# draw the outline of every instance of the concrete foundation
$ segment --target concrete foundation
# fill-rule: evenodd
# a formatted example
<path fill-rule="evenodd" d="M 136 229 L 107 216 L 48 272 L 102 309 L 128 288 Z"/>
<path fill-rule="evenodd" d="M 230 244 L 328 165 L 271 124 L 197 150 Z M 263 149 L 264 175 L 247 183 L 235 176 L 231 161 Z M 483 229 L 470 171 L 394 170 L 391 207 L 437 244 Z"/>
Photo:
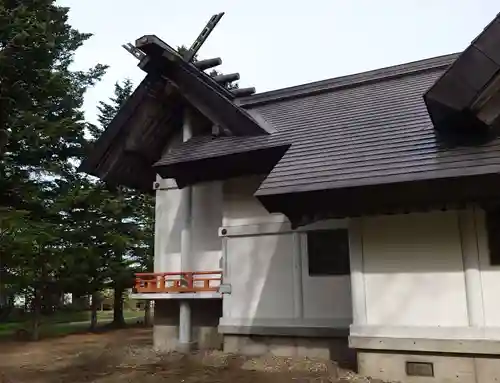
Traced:
<path fill-rule="evenodd" d="M 332 360 L 338 363 L 340 367 L 355 369 L 356 365 L 356 355 L 355 351 L 349 348 L 347 337 L 329 338 L 278 337 L 274 336 L 231 335 L 226 334 L 224 337 L 224 352 L 231 353 L 235 353 L 250 356 L 257 356 L 269 354 L 284 357 L 303 357 L 324 359 Z"/>
<path fill-rule="evenodd" d="M 214 349 L 218 350 L 222 349 L 223 341 L 222 335 L 218 333 L 217 325 L 222 314 L 222 304 L 221 300 L 213 299 L 195 299 L 190 300 L 192 332 L 191 336 L 192 342 L 190 349 Z M 167 299 L 165 300 L 156 300 L 155 305 L 153 336 L 153 342 L 155 350 L 162 352 L 181 351 L 185 351 L 185 345 L 179 345 L 179 301 Z"/>
<path fill-rule="evenodd" d="M 492 356 L 477 356 L 454 354 L 403 353 L 388 351 L 381 352 L 363 351 L 358 351 L 358 364 L 359 374 L 389 381 L 398 381 L 408 383 L 422 383 L 426 382 L 445 383 L 489 383 L 500 382 L 500 357 Z M 407 362 L 414 363 L 428 363 L 432 364 L 433 376 L 409 376 L 407 369 Z"/>

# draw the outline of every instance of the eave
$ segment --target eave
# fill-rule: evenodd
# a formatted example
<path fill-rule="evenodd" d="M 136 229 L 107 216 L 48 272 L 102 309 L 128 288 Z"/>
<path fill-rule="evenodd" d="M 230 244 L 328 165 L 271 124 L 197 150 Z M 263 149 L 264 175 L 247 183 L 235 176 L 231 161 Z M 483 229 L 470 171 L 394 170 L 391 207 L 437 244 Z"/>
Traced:
<path fill-rule="evenodd" d="M 139 66 L 148 73 L 158 73 L 175 86 L 183 97 L 196 109 L 214 124 L 229 131 L 233 134 L 243 136 L 266 135 L 271 133 L 266 126 L 262 126 L 246 111 L 234 103 L 234 95 L 205 73 L 196 68 L 193 64 L 187 62 L 171 47 L 154 35 L 146 35 L 136 41 L 136 46 L 148 55 L 142 60 Z"/>
<path fill-rule="evenodd" d="M 199 137 L 186 142 L 173 149 L 154 165 L 156 172 L 163 178 L 174 178 L 179 188 L 202 182 L 224 180 L 234 177 L 261 174 L 265 175 L 269 174 L 291 145 L 284 142 L 278 143 L 266 142 L 266 136 L 252 143 L 252 138 L 228 137 L 213 138 L 209 137 Z"/>
<path fill-rule="evenodd" d="M 495 205 L 499 203 L 497 191 L 500 187 L 500 174 L 489 174 L 464 177 L 455 177 L 388 184 L 381 184 L 368 186 L 343 188 L 297 193 L 257 195 L 257 197 L 270 213 L 278 212 L 287 216 L 294 228 L 324 219 L 352 217 L 387 214 L 398 214 L 419 211 L 440 210 L 450 208 L 461 208 L 470 204 L 489 205 Z"/>
<path fill-rule="evenodd" d="M 488 134 L 488 130 L 498 123 L 500 115 L 500 13 L 495 18 L 424 95 L 425 101 L 436 130 L 445 134 L 456 135 L 465 142 L 473 136 L 483 136 Z"/>
<path fill-rule="evenodd" d="M 166 144 L 173 133 L 181 127 L 184 104 L 173 87 L 154 74 L 149 74 L 139 85 L 118 112 L 115 117 L 96 142 L 89 154 L 81 163 L 79 170 L 97 177 L 107 182 L 126 186 L 145 191 L 150 191 L 156 175 L 152 166 L 160 157 Z"/>
<path fill-rule="evenodd" d="M 160 159 L 173 134 L 180 131 L 183 120 L 184 109 L 194 109 L 195 113 L 203 116 L 199 126 L 216 125 L 232 135 L 245 136 L 267 135 L 273 131 L 272 127 L 233 103 L 235 95 L 222 86 L 196 66 L 187 62 L 173 49 L 155 36 L 146 36 L 137 40 L 137 46 L 146 54 L 139 64 L 148 74 L 126 102 L 95 144 L 88 157 L 84 159 L 79 170 L 98 177 L 107 182 L 114 183 L 146 191 L 150 191 L 156 176 L 153 164 Z"/>

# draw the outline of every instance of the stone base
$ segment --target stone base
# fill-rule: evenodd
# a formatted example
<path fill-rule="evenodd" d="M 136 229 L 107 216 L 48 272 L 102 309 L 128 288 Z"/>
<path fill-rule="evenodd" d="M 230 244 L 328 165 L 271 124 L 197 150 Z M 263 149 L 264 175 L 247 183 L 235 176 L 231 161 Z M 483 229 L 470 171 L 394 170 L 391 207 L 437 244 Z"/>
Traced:
<path fill-rule="evenodd" d="M 488 356 L 477 356 L 454 354 L 448 354 L 409 353 L 389 351 L 358 351 L 358 368 L 361 375 L 368 376 L 388 381 L 399 381 L 407 383 L 433 382 L 438 383 L 489 383 L 500 382 L 500 358 Z M 407 375 L 407 362 L 432 363 L 434 377 L 412 376 Z"/>
<path fill-rule="evenodd" d="M 170 352 L 179 350 L 178 339 L 178 326 L 158 325 L 155 324 L 153 327 L 153 346 L 155 351 L 160 352 Z"/>
<path fill-rule="evenodd" d="M 197 350 L 204 349 L 218 350 L 222 349 L 223 339 L 222 335 L 218 333 L 218 323 L 222 313 L 222 304 L 221 300 L 196 300 L 194 299 L 189 301 L 191 307 L 192 341 L 191 345 L 180 345 L 178 341 L 179 331 L 179 300 L 156 300 L 155 307 L 153 333 L 153 342 L 155 350 L 162 352 L 180 351 L 184 352 L 193 349 Z"/>
<path fill-rule="evenodd" d="M 269 354 L 282 357 L 300 357 L 315 358 L 335 361 L 342 367 L 351 369 L 355 369 L 356 365 L 356 353 L 348 347 L 348 342 L 347 337 L 329 338 L 278 337 L 268 336 L 238 335 L 224 335 L 224 352 L 229 353 L 235 353 L 248 356 L 257 356 Z"/>

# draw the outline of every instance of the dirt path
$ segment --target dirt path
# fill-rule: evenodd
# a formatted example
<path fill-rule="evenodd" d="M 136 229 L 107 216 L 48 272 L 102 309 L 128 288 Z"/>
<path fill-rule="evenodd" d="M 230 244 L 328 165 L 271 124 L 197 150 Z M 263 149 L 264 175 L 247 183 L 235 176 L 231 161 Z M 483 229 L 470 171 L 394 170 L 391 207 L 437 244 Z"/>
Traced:
<path fill-rule="evenodd" d="M 62 338 L 46 340 L 36 343 L 4 342 L 0 343 L 0 383 L 46 383 L 61 382 L 80 383 L 87 382 L 110 383 L 126 382 L 207 383 L 225 382 L 232 383 L 276 383 L 293 382 L 297 383 L 314 382 L 337 382 L 343 380 L 367 381 L 344 373 L 337 379 L 335 366 L 313 361 L 289 361 L 277 358 L 252 360 L 228 356 L 221 353 L 201 354 L 189 356 L 175 355 L 161 356 L 154 353 L 151 348 L 151 330 L 137 328 L 98 334 L 84 334 L 67 336 Z"/>

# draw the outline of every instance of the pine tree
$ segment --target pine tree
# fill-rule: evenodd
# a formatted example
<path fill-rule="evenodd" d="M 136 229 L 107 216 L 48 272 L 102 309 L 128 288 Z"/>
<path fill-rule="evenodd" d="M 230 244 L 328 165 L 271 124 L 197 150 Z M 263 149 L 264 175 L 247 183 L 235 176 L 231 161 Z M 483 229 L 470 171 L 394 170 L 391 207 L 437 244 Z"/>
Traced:
<path fill-rule="evenodd" d="M 98 111 L 99 109 L 98 120 L 100 126 L 93 130 L 94 137 L 100 135 L 104 130 L 111 122 L 121 107 L 127 100 L 133 92 L 133 84 L 130 79 L 125 79 L 121 84 L 117 82 L 114 86 L 114 96 L 110 98 L 110 103 L 102 102 L 104 101 L 99 102 Z"/>
<path fill-rule="evenodd" d="M 0 162 L 0 229 L 3 237 L 1 246 L 2 256 L 0 270 L 6 274 L 19 291 L 28 294 L 34 315 L 33 328 L 33 338 L 38 338 L 39 317 L 51 295 L 61 292 L 57 279 L 67 254 L 66 215 L 65 196 L 71 188 L 76 177 L 75 162 L 82 157 L 86 142 L 84 135 L 86 125 L 82 111 L 83 99 L 86 89 L 100 79 L 106 70 L 102 64 L 85 71 L 71 71 L 74 52 L 91 36 L 74 30 L 68 23 L 68 9 L 57 5 L 51 0 L 34 0 L 25 2 L 13 1 L 0 1 L 0 124 L 3 146 Z"/>
<path fill-rule="evenodd" d="M 114 291 L 114 309 L 113 326 L 120 327 L 125 324 L 123 313 L 123 295 L 126 288 L 132 287 L 133 281 L 133 272 L 137 271 L 138 267 L 151 264 L 153 244 L 153 199 L 148 195 L 123 187 L 108 187 L 106 195 L 103 195 L 104 205 L 111 208 L 106 216 L 108 252 L 107 274 L 111 280 Z M 97 138 L 112 120 L 120 108 L 133 91 L 133 85 L 129 79 L 115 84 L 114 95 L 109 102 L 100 102 L 98 107 L 99 111 L 98 119 L 100 126 L 93 127 L 92 132 L 93 137 Z"/>

